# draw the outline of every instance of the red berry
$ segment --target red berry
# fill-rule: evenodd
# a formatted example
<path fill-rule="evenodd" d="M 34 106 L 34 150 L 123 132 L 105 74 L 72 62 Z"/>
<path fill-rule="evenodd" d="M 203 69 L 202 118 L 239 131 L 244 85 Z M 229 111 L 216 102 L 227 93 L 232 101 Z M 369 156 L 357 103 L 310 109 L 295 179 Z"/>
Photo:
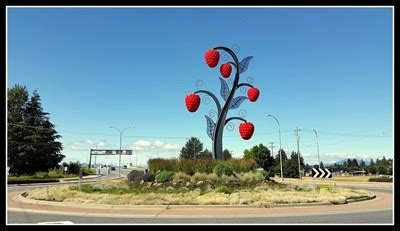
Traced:
<path fill-rule="evenodd" d="M 205 54 L 205 58 L 206 62 L 209 67 L 213 68 L 217 66 L 219 61 L 220 55 L 218 51 L 213 49 L 209 49 Z"/>
<path fill-rule="evenodd" d="M 231 65 L 228 63 L 224 63 L 226 64 L 222 64 L 220 68 L 221 75 L 225 78 L 228 78 L 230 76 L 232 69 Z"/>
<path fill-rule="evenodd" d="M 255 102 L 258 99 L 260 92 L 258 89 L 259 88 L 249 88 L 247 93 L 248 97 L 251 102 Z"/>
<path fill-rule="evenodd" d="M 187 108 L 189 112 L 196 112 L 200 105 L 200 97 L 197 95 L 193 93 L 192 93 L 188 95 L 187 95 L 185 99 L 185 103 Z"/>
<path fill-rule="evenodd" d="M 254 128 L 255 129 L 253 124 L 249 122 L 244 122 L 239 125 L 239 130 L 241 137 L 245 140 L 249 140 L 252 136 L 254 132 Z"/>

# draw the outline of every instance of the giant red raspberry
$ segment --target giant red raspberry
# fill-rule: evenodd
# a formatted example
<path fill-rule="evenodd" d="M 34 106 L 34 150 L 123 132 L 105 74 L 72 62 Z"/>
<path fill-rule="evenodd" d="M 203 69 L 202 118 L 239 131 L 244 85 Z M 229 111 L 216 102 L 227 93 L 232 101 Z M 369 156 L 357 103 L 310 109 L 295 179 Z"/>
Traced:
<path fill-rule="evenodd" d="M 248 97 L 251 102 L 255 102 L 258 99 L 260 92 L 258 89 L 259 88 L 249 88 L 247 93 Z"/>
<path fill-rule="evenodd" d="M 193 93 L 192 93 L 188 95 L 187 95 L 185 99 L 185 103 L 187 108 L 189 112 L 196 112 L 200 105 L 200 97 L 197 95 Z"/>
<path fill-rule="evenodd" d="M 239 125 L 239 130 L 241 137 L 245 140 L 247 140 L 251 138 L 254 132 L 254 125 L 252 123 L 248 122 L 244 122 Z"/>
<path fill-rule="evenodd" d="M 228 63 L 224 63 L 226 64 L 222 64 L 220 68 L 220 72 L 221 74 L 224 78 L 228 78 L 230 76 L 232 69 L 231 65 Z"/>
<path fill-rule="evenodd" d="M 209 67 L 213 68 L 217 66 L 219 61 L 220 55 L 218 51 L 213 49 L 209 49 L 205 54 L 205 58 L 206 62 Z"/>

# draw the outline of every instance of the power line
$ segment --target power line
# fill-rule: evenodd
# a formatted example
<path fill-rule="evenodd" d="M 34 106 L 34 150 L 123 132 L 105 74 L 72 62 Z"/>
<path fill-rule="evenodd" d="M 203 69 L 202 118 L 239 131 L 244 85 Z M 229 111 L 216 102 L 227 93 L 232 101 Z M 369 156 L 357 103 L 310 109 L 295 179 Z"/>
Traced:
<path fill-rule="evenodd" d="M 178 136 L 150 136 L 138 135 L 132 136 L 126 135 L 123 137 L 142 138 L 153 138 L 172 139 L 185 139 L 188 137 Z M 112 134 L 96 133 L 85 132 L 75 131 L 71 131 L 59 130 L 58 134 L 59 133 L 63 132 L 64 133 L 71 133 L 88 135 L 105 136 L 118 136 L 119 138 L 119 135 Z M 40 127 L 18 124 L 8 123 L 8 125 L 15 126 L 25 127 L 39 129 L 50 130 L 54 130 L 52 129 L 51 129 Z M 263 135 L 268 134 L 279 133 L 274 131 L 275 132 L 266 132 L 254 133 L 253 136 L 258 135 Z M 223 137 L 238 137 L 241 135 L 226 135 Z M 210 138 L 207 136 L 203 136 L 201 137 L 197 137 L 200 138 Z M 288 132 L 292 130 L 283 130 L 285 131 L 280 131 L 283 132 Z"/>

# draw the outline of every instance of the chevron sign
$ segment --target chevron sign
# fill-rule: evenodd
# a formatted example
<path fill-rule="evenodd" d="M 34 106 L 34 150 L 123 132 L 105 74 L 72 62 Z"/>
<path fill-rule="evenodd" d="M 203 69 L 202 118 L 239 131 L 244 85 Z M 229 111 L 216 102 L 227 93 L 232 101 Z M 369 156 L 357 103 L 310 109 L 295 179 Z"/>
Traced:
<path fill-rule="evenodd" d="M 332 178 L 332 174 L 329 169 L 325 168 L 325 169 L 318 168 L 320 169 L 313 168 L 312 171 L 312 177 L 315 178 Z"/>

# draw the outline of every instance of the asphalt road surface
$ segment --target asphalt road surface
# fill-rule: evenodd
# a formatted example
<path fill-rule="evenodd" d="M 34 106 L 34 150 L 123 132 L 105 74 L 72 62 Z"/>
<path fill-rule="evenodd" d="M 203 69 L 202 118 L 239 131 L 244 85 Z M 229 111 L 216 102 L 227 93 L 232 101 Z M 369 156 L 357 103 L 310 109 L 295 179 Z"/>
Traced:
<path fill-rule="evenodd" d="M 179 224 L 183 223 L 198 224 L 239 224 L 243 223 L 262 224 L 343 224 L 392 224 L 392 210 L 386 210 L 388 211 L 364 212 L 348 214 L 338 214 L 306 216 L 274 217 L 235 218 L 117 218 L 78 216 L 53 215 L 32 213 L 8 212 L 8 223 L 20 224 L 25 223 L 36 224 L 40 222 L 69 221 L 73 222 L 75 224 L 157 224 L 161 223 L 166 224 Z"/>

